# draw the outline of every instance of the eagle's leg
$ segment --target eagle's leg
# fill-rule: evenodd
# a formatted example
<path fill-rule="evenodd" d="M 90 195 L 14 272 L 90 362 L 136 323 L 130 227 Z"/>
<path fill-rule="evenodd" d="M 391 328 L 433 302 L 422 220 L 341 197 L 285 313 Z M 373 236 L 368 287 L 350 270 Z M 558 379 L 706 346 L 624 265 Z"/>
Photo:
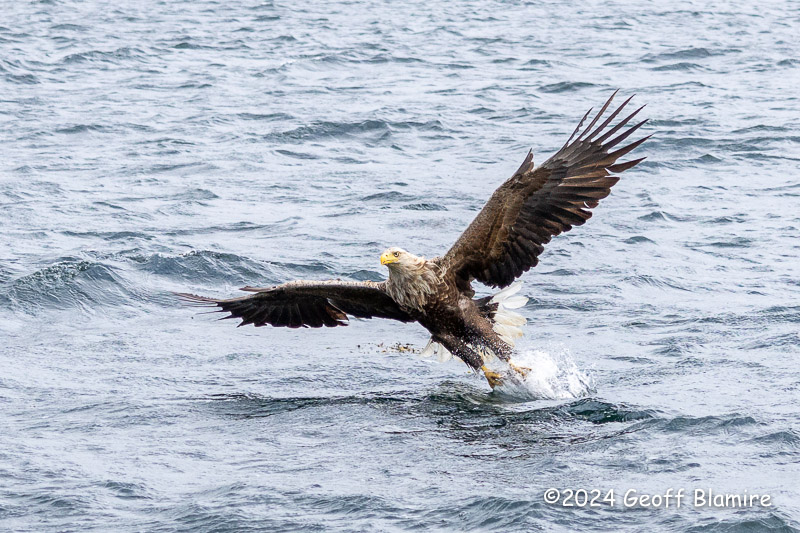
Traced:
<path fill-rule="evenodd" d="M 506 342 L 494 331 L 490 322 L 487 320 L 476 323 L 474 332 L 475 336 L 480 339 L 484 347 L 488 349 L 502 361 L 504 362 L 524 380 L 531 369 L 517 366 L 510 362 L 511 356 L 513 352 L 513 347 Z M 488 382 L 493 389 L 498 385 L 502 383 L 505 377 L 509 377 L 509 374 L 504 375 L 490 370 L 484 365 L 480 368 L 483 370 Z"/>
<path fill-rule="evenodd" d="M 459 358 L 463 361 L 475 371 L 483 371 L 486 378 L 491 388 L 493 389 L 502 382 L 502 376 L 498 373 L 489 370 L 484 364 L 481 355 L 459 338 L 451 334 L 444 334 L 440 335 L 436 335 L 436 340 L 446 347 L 453 355 Z"/>
<path fill-rule="evenodd" d="M 531 371 L 531 368 L 518 366 L 511 362 L 512 347 L 499 338 L 489 337 L 484 339 L 484 345 L 502 361 L 507 364 L 510 369 L 517 373 L 523 381 Z M 491 371 L 485 365 L 481 367 L 491 387 L 494 389 L 497 385 L 502 383 L 504 378 L 513 377 L 513 374 L 506 373 L 505 375 Z"/>
<path fill-rule="evenodd" d="M 499 359 L 503 361 L 524 380 L 528 374 L 532 370 L 531 368 L 518 366 L 511 362 L 512 347 L 502 340 L 490 337 L 491 341 L 487 343 Z"/>
<path fill-rule="evenodd" d="M 494 389 L 498 385 L 502 384 L 502 375 L 496 372 L 490 371 L 484 364 L 481 368 L 491 388 Z"/>

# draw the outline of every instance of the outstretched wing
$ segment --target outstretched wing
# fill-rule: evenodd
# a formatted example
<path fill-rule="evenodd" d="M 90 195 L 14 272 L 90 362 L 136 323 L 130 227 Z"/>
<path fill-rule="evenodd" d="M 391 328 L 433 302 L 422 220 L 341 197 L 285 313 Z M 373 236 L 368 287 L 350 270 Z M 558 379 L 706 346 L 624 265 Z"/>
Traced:
<path fill-rule="evenodd" d="M 610 174 L 622 172 L 641 162 L 644 158 L 617 164 L 617 160 L 643 143 L 649 136 L 638 140 L 614 151 L 612 149 L 627 138 L 647 121 L 642 121 L 615 136 L 642 108 L 638 109 L 610 129 L 605 129 L 628 103 L 632 97 L 628 99 L 597 127 L 593 129 L 614 98 L 615 92 L 588 126 L 573 140 L 591 111 L 587 112 L 565 145 L 541 166 L 534 168 L 531 151 L 514 175 L 497 189 L 482 210 L 441 261 L 442 267 L 466 284 L 475 279 L 487 285 L 503 287 L 538 263 L 538 257 L 552 237 L 584 223 L 592 214 L 589 209 L 596 207 L 601 199 L 609 195 L 610 189 L 620 179 Z"/>
<path fill-rule="evenodd" d="M 242 318 L 240 325 L 253 324 L 257 327 L 267 325 L 295 328 L 302 327 L 331 327 L 347 325 L 348 315 L 361 318 L 386 318 L 407 322 L 414 321 L 384 290 L 385 282 L 351 282 L 336 280 L 323 281 L 295 281 L 267 288 L 246 287 L 242 289 L 256 294 L 230 299 L 217 299 L 182 293 L 175 294 L 189 304 L 212 307 L 219 307 L 219 311 L 231 313 L 226 318 Z"/>

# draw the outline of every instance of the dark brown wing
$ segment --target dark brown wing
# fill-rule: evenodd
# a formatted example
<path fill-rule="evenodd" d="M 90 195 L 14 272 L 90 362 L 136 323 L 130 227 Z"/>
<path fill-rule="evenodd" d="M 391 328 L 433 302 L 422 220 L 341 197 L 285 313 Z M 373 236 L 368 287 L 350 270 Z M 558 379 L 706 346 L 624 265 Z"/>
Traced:
<path fill-rule="evenodd" d="M 610 151 L 644 124 L 645 120 L 616 135 L 642 108 L 638 109 L 609 130 L 605 129 L 631 99 L 629 98 L 593 131 L 595 125 L 611 103 L 616 91 L 588 126 L 573 140 L 591 111 L 587 112 L 565 145 L 554 155 L 538 168 L 534 168 L 532 153 L 528 154 L 522 165 L 512 177 L 497 189 L 485 206 L 455 244 L 441 260 L 442 267 L 456 276 L 463 284 L 475 279 L 487 285 L 503 287 L 538 263 L 538 257 L 552 237 L 584 223 L 592 214 L 589 209 L 596 207 L 600 199 L 605 198 L 619 178 L 611 175 L 631 168 L 645 158 L 617 164 L 617 160 L 643 143 L 649 136 L 615 150 Z"/>
<path fill-rule="evenodd" d="M 331 327 L 347 325 L 348 315 L 363 318 L 387 318 L 406 322 L 413 321 L 384 290 L 385 283 L 330 280 L 326 281 L 295 281 L 267 288 L 246 287 L 242 289 L 256 294 L 230 299 L 216 299 L 182 293 L 175 294 L 186 302 L 200 306 L 219 307 L 219 311 L 231 313 L 226 318 L 242 318 L 240 326 L 248 324 L 259 326 L 269 325 L 281 327 Z"/>

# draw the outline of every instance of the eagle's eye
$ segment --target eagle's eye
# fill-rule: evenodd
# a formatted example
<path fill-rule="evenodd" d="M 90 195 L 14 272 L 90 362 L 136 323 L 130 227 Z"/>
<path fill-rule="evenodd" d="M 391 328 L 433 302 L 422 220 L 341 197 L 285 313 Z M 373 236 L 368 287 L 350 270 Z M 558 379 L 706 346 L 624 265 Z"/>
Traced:
<path fill-rule="evenodd" d="M 398 253 L 397 251 L 393 253 L 394 257 L 398 257 L 399 255 L 399 251 Z"/>

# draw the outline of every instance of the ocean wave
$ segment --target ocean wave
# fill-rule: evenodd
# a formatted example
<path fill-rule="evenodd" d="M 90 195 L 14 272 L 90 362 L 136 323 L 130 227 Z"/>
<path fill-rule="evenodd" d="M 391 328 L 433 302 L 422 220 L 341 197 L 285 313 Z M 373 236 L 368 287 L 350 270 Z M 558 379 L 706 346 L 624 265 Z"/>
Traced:
<path fill-rule="evenodd" d="M 657 244 L 651 239 L 641 235 L 636 235 L 638 236 L 633 236 L 626 239 L 624 241 L 625 244 L 641 244 L 645 243 L 650 244 Z"/>
<path fill-rule="evenodd" d="M 642 275 L 629 276 L 622 279 L 622 282 L 629 283 L 635 286 L 647 286 L 665 289 L 675 289 L 685 291 L 692 291 L 691 287 L 682 284 L 672 279 L 662 276 L 647 275 L 641 274 Z"/>
<path fill-rule="evenodd" d="M 65 56 L 60 60 L 60 64 L 68 65 L 87 62 L 96 62 L 94 61 L 116 64 L 121 61 L 128 60 L 133 60 L 142 62 L 148 60 L 148 54 L 139 48 L 131 47 L 121 47 L 111 51 L 92 50 L 85 52 L 76 53 Z"/>
<path fill-rule="evenodd" d="M 404 520 L 411 530 L 427 530 L 432 525 L 439 525 L 445 529 L 449 529 L 456 520 L 460 531 L 535 531 L 540 529 L 534 525 L 541 516 L 546 504 L 538 500 L 500 495 L 472 495 L 454 505 L 439 506 L 434 504 L 432 509 L 419 513 L 415 520 Z"/>
<path fill-rule="evenodd" d="M 55 24 L 50 27 L 51 30 L 60 30 L 80 32 L 84 32 L 89 30 L 89 28 L 83 25 L 74 24 L 68 23 L 58 23 L 60 24 Z"/>
<path fill-rule="evenodd" d="M 418 122 L 411 121 L 395 122 L 371 119 L 358 122 L 318 122 L 286 131 L 268 134 L 263 138 L 269 141 L 292 142 L 302 142 L 327 138 L 363 136 L 381 137 L 396 130 L 442 131 L 444 126 L 437 120 Z"/>
<path fill-rule="evenodd" d="M 377 272 L 373 270 L 362 269 L 353 272 L 349 272 L 345 274 L 346 278 L 358 281 L 377 281 L 375 282 L 383 281 L 386 277 L 384 273 Z"/>
<path fill-rule="evenodd" d="M 687 62 L 681 62 L 675 63 L 654 67 L 650 70 L 657 71 L 682 71 L 686 72 L 691 71 L 708 70 L 707 68 L 695 63 Z"/>
<path fill-rule="evenodd" d="M 165 277 L 174 280 L 181 280 L 195 284 L 229 283 L 245 285 L 254 283 L 258 280 L 270 279 L 275 282 L 274 272 L 269 269 L 268 265 L 234 254 L 203 250 L 189 252 L 178 256 L 155 254 L 145 256 L 135 255 L 127 258 L 134 263 L 138 270 Z"/>
<path fill-rule="evenodd" d="M 360 201 L 364 202 L 381 201 L 397 202 L 404 201 L 409 201 L 417 199 L 418 197 L 414 195 L 405 194 L 397 191 L 387 191 L 385 192 L 377 193 L 362 197 Z"/>
<path fill-rule="evenodd" d="M 750 416 L 736 413 L 730 415 L 697 417 L 685 416 L 680 416 L 669 419 L 663 420 L 658 424 L 660 430 L 667 433 L 678 433 L 686 435 L 713 434 L 732 432 L 736 432 L 742 429 L 761 425 L 756 419 Z"/>
<path fill-rule="evenodd" d="M 650 222 L 653 221 L 678 221 L 681 219 L 676 216 L 663 211 L 653 211 L 649 213 L 636 218 L 639 220 L 646 221 Z"/>
<path fill-rule="evenodd" d="M 328 264 L 320 262 L 298 263 L 256 261 L 240 255 L 204 250 L 173 256 L 159 253 L 143 255 L 135 251 L 104 255 L 104 261 L 67 258 L 22 277 L 7 280 L 0 295 L 13 309 L 34 313 L 46 309 L 74 309 L 87 310 L 101 306 L 119 306 L 154 303 L 171 306 L 171 300 L 165 300 L 150 288 L 139 286 L 133 281 L 136 272 L 156 276 L 173 285 L 175 291 L 204 286 L 255 285 L 272 285 L 300 277 L 329 278 L 340 276 Z M 96 235 L 109 240 L 139 238 L 138 233 L 130 237 L 113 233 Z M 378 273 L 361 274 L 353 273 L 350 279 L 377 279 Z"/>
<path fill-rule="evenodd" d="M 561 93 L 581 90 L 596 86 L 595 84 L 587 82 L 572 82 L 567 81 L 544 85 L 539 86 L 539 91 L 547 93 Z"/>
<path fill-rule="evenodd" d="M 559 408 L 557 410 L 565 415 L 586 420 L 595 424 L 600 424 L 626 422 L 635 422 L 654 419 L 657 418 L 657 414 L 654 410 L 631 407 L 624 404 L 615 404 L 596 399 L 586 398 Z"/>
<path fill-rule="evenodd" d="M 122 481 L 108 480 L 101 483 L 101 487 L 113 493 L 118 498 L 126 500 L 147 499 L 145 500 L 153 499 L 153 496 L 150 490 L 144 485 L 137 483 Z"/>
<path fill-rule="evenodd" d="M 18 74 L 10 73 L 6 72 L 8 73 L 3 73 L 3 79 L 4 79 L 12 83 L 24 85 L 35 85 L 41 83 L 40 79 L 32 73 Z"/>
<path fill-rule="evenodd" d="M 245 393 L 222 393 L 196 398 L 192 400 L 208 403 L 209 408 L 224 416 L 249 418 L 274 416 L 302 409 L 326 408 L 339 406 L 354 405 L 380 405 L 413 402 L 413 397 L 406 397 L 398 393 L 373 393 L 344 396 L 273 397 Z M 313 382 L 306 380 L 306 386 L 313 387 Z"/>
<path fill-rule="evenodd" d="M 245 112 L 241 113 L 237 113 L 235 116 L 240 119 L 244 120 L 263 121 L 292 121 L 295 117 L 286 113 L 248 113 Z"/>
<path fill-rule="evenodd" d="M 440 204 L 434 203 L 417 203 L 413 204 L 408 204 L 403 206 L 402 209 L 417 211 L 446 211 L 449 209 L 445 206 Z"/>
<path fill-rule="evenodd" d="M 244 221 L 213 225 L 178 229 L 163 230 L 162 235 L 174 236 L 193 235 L 198 235 L 212 233 L 224 233 L 257 232 L 263 237 L 279 235 L 296 226 L 298 222 L 298 217 L 290 217 L 283 220 L 270 224 L 260 224 Z M 192 193 L 186 193 L 189 198 L 171 198 L 174 199 L 188 201 L 200 202 L 201 198 L 194 197 Z"/>
<path fill-rule="evenodd" d="M 141 299 L 141 293 L 131 288 L 113 268 L 103 263 L 71 258 L 67 258 L 12 281 L 4 292 L 13 307 L 26 312 L 36 312 L 45 308 L 62 309 L 87 309 L 99 305 L 117 305 L 132 300 Z"/>
<path fill-rule="evenodd" d="M 766 513 L 762 516 L 748 516 L 737 518 L 717 520 L 712 523 L 694 525 L 686 530 L 690 533 L 752 533 L 757 531 L 762 532 L 791 533 L 797 533 L 796 523 L 775 513 Z"/>
<path fill-rule="evenodd" d="M 800 449 L 800 436 L 795 431 L 789 430 L 782 431 L 772 432 L 757 437 L 753 437 L 750 441 L 767 446 L 772 449 L 776 448 L 783 449 Z"/>
<path fill-rule="evenodd" d="M 71 134 L 89 132 L 101 132 L 107 130 L 106 126 L 99 124 L 74 124 L 76 125 L 65 126 L 55 129 L 55 133 L 67 134 Z"/>
<path fill-rule="evenodd" d="M 292 151 L 288 150 L 279 149 L 274 152 L 282 155 L 296 159 L 307 160 L 320 159 L 320 156 L 308 153 Z"/>
<path fill-rule="evenodd" d="M 647 62 L 651 62 L 663 60 L 688 59 L 701 59 L 724 54 L 731 53 L 741 52 L 741 50 L 733 48 L 727 49 L 711 49 L 703 47 L 692 47 L 672 52 L 665 52 L 657 54 L 648 54 L 642 57 L 640 61 Z"/>

